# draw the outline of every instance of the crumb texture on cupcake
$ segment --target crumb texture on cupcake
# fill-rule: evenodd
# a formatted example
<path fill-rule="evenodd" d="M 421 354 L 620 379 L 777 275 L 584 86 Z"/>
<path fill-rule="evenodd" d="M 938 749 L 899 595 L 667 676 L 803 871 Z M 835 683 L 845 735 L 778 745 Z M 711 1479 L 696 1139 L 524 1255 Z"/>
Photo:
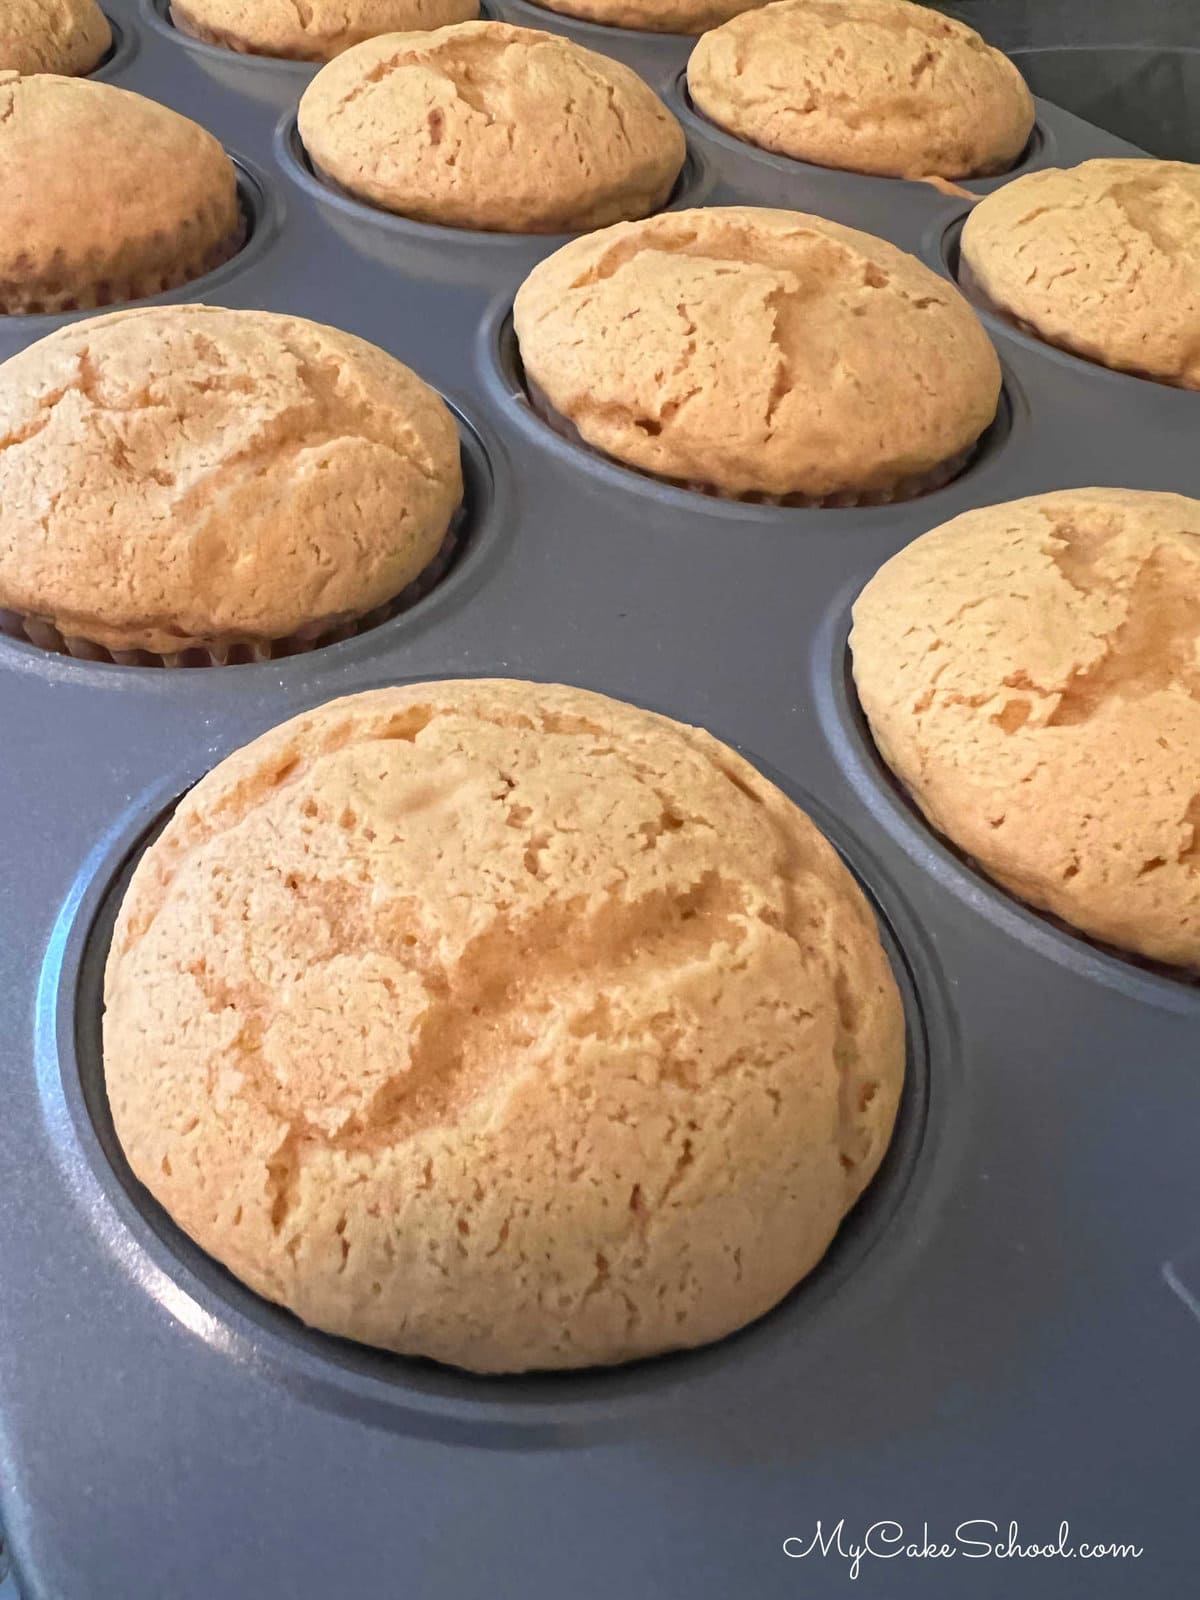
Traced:
<path fill-rule="evenodd" d="M 868 493 L 929 472 L 972 446 L 995 416 L 1001 384 L 999 361 L 976 316 L 955 288 L 888 242 L 811 215 L 740 206 L 675 212 L 572 241 L 534 269 L 516 296 L 514 319 L 526 375 L 590 445 L 628 464 L 664 478 L 713 486 L 728 495 Z"/>
<path fill-rule="evenodd" d="M 985 198 L 968 217 L 961 240 L 962 259 L 980 293 L 997 309 L 1023 323 L 1048 342 L 1101 364 L 1186 388 L 1200 390 L 1200 165 L 1137 158 L 1090 160 L 1074 168 L 1041 170 L 1012 181 Z"/>
<path fill-rule="evenodd" d="M 558 232 L 589 228 L 645 214 L 666 203 L 687 153 L 681 128 L 653 91 L 631 69 L 555 35 L 483 21 L 428 32 L 387 35 L 356 47 L 322 69 L 301 100 L 299 133 L 314 165 L 346 190 L 375 205 L 427 223 L 506 232 Z"/>
<path fill-rule="evenodd" d="M 49 73 L 75 77 L 93 71 L 112 46 L 111 28 L 96 0 L 4 0 L 0 8 L 0 72 L 8 70 L 23 74 Z"/>
<path fill-rule="evenodd" d="M 768 0 L 531 0 L 535 4 L 562 15 L 600 24 L 634 30 L 695 36 L 720 25 L 739 13 L 766 4 Z"/>
<path fill-rule="evenodd" d="M 232 640 L 275 640 L 320 622 L 365 613 L 397 595 L 436 554 L 463 494 L 457 429 L 443 401 L 405 366 L 371 344 L 333 329 L 287 316 L 186 305 L 135 310 L 70 325 L 0 365 L 0 606 L 112 651 L 142 650 L 164 655 Z"/>
<path fill-rule="evenodd" d="M 328 1332 L 478 1370 L 509 1371 L 614 1362 L 716 1339 L 767 1311 L 813 1267 L 880 1162 L 891 1135 L 905 1065 L 903 1007 L 870 910 L 847 870 L 810 820 L 742 758 L 706 734 L 579 689 L 476 679 L 384 689 L 332 703 L 281 726 L 220 764 L 187 798 L 136 869 L 114 932 L 106 976 L 105 1073 L 116 1129 L 134 1171 L 189 1234 L 255 1289 Z"/>
<path fill-rule="evenodd" d="M 479 0 L 306 0 L 302 5 L 295 0 L 171 0 L 170 16 L 176 27 L 192 37 L 238 52 L 322 63 L 363 41 L 383 33 L 435 28 L 479 17 Z"/>
<path fill-rule="evenodd" d="M 1016 66 L 969 27 L 924 6 L 901 0 L 782 0 L 763 9 L 746 12 L 700 39 L 688 63 L 688 86 L 695 104 L 713 121 L 737 137 L 778 153 L 826 166 L 886 176 L 963 178 L 1005 171 L 1019 158 L 1035 122 L 1032 98 Z"/>
<path fill-rule="evenodd" d="M 153 100 L 105 84 L 57 75 L 22 76 L 0 71 L 0 313 L 19 314 L 87 309 L 155 294 L 180 285 L 214 268 L 235 253 L 242 238 L 235 169 L 218 141 L 202 127 Z"/>
<path fill-rule="evenodd" d="M 1015 894 L 1101 940 L 1147 957 L 1200 971 L 1200 501 L 1169 494 L 1093 489 L 1052 493 L 967 513 L 918 539 L 886 564 L 858 597 L 851 640 L 858 694 L 880 751 L 935 827 Z"/>

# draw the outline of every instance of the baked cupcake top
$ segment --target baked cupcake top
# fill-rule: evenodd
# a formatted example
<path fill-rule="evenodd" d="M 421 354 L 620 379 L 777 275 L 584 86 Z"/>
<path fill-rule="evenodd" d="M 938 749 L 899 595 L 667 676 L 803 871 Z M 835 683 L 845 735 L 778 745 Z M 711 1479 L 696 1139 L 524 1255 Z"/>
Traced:
<path fill-rule="evenodd" d="M 869 583 L 855 605 L 851 643 L 858 694 L 881 752 L 934 825 L 1011 891 L 1099 939 L 1161 961 L 1200 967 L 1200 502 L 1169 494 L 1089 488 L 1049 494 L 970 512 L 927 534 L 892 558 Z"/>
<path fill-rule="evenodd" d="M 235 169 L 217 140 L 192 121 L 143 96 L 79 78 L 0 72 L 0 314 L 78 310 L 148 296 L 187 282 L 218 265 L 238 249 L 241 228 Z"/>
<path fill-rule="evenodd" d="M 768 1310 L 813 1266 L 879 1163 L 890 1137 L 905 1062 L 902 1006 L 869 909 L 847 870 L 807 817 L 735 753 L 704 733 L 578 689 L 479 679 L 391 688 L 337 701 L 281 726 L 222 763 L 189 794 L 137 868 L 118 919 L 107 967 L 103 1060 L 115 1127 L 132 1168 L 186 1231 L 255 1289 L 335 1334 L 481 1371 L 605 1364 L 718 1338 Z"/>
<path fill-rule="evenodd" d="M 1016 66 L 969 27 L 908 0 L 785 0 L 738 16 L 699 40 L 688 63 L 688 86 L 695 104 L 713 121 L 740 138 L 775 152 L 825 166 L 894 177 L 942 176 L 956 178 L 1001 172 L 1011 167 L 1025 147 L 1034 124 L 1034 103 Z"/>
<path fill-rule="evenodd" d="M 73 76 L 87 74 L 97 66 L 113 44 L 110 26 L 96 0 L 5 0 L 0 12 L 0 71 L 12 71 L 22 74 L 52 73 Z"/>
<path fill-rule="evenodd" d="M 672 34 L 695 35 L 718 26 L 740 12 L 765 4 L 768 0 L 532 0 L 536 4 L 560 14 L 606 25 L 638 30 Z"/>
<path fill-rule="evenodd" d="M 351 47 L 377 35 L 394 31 L 433 28 L 478 17 L 479 0 L 309 0 L 302 6 L 294 0 L 171 0 L 171 17 L 176 27 L 193 37 L 238 52 L 309 61 L 327 61 Z"/>
<path fill-rule="evenodd" d="M 910 256 L 876 237 L 801 213 L 737 206 L 670 213 L 570 242 L 532 270 L 516 297 L 514 319 L 527 379 L 590 445 L 643 471 L 731 495 L 866 494 L 926 474 L 970 448 L 994 417 L 1001 383 L 998 359 L 976 316 L 954 288 Z"/>
<path fill-rule="evenodd" d="M 312 624 L 370 611 L 402 590 L 436 553 L 462 493 L 457 430 L 444 402 L 405 366 L 359 338 L 293 317 L 195 306 L 146 308 L 70 325 L 6 361 L 0 374 L 0 605 L 110 649 L 168 653 L 231 639 L 278 639 Z"/>
<path fill-rule="evenodd" d="M 1200 165 L 1146 159 L 1100 159 L 1067 169 L 1049 169 L 1022 176 L 983 199 L 967 219 L 961 241 L 962 259 L 980 292 L 999 310 L 1030 326 L 1043 340 L 1104 365 L 1191 389 L 1200 388 Z"/>
<path fill-rule="evenodd" d="M 318 74 L 301 101 L 298 127 L 313 164 L 348 191 L 378 206 L 427 223 L 505 232 L 556 232 L 596 227 L 621 218 L 642 216 L 666 202 L 684 161 L 685 142 L 679 125 L 648 86 L 627 67 L 557 36 L 492 21 L 376 38 L 341 55 Z"/>

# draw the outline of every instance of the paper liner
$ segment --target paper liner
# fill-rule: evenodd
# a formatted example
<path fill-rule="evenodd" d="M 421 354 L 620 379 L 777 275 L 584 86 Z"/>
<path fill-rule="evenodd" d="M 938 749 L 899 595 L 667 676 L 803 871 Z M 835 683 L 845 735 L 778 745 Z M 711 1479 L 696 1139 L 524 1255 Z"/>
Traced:
<path fill-rule="evenodd" d="M 465 515 L 460 508 L 433 559 L 396 597 L 368 612 L 319 619 L 286 636 L 274 639 L 232 634 L 213 638 L 181 641 L 179 650 L 161 654 L 143 649 L 115 650 L 78 635 L 67 635 L 48 618 L 0 609 L 0 632 L 48 651 L 86 661 L 155 668 L 205 668 L 273 661 L 305 653 L 364 633 L 409 609 L 433 590 L 445 575 L 459 552 Z"/>
<path fill-rule="evenodd" d="M 799 491 L 778 495 L 754 491 L 735 495 L 710 483 L 676 478 L 649 472 L 598 449 L 583 438 L 576 426 L 554 408 L 539 387 L 525 375 L 525 389 L 533 411 L 561 437 L 581 446 L 599 458 L 611 462 L 653 482 L 665 483 L 713 498 L 738 503 L 788 508 L 822 509 L 879 506 L 912 500 L 945 486 L 962 472 L 974 456 L 979 446 L 978 440 L 965 450 L 923 473 L 900 478 L 885 487 L 863 491 L 846 490 L 820 496 L 806 494 Z"/>
<path fill-rule="evenodd" d="M 30 280 L 21 281 L 0 279 L 0 315 L 54 314 L 95 310 L 137 301 L 177 289 L 215 270 L 240 252 L 249 238 L 249 220 L 241 208 L 237 228 L 201 254 L 183 258 L 169 269 L 149 275 L 121 279 L 98 277 L 93 282 L 77 284 L 74 288 Z"/>

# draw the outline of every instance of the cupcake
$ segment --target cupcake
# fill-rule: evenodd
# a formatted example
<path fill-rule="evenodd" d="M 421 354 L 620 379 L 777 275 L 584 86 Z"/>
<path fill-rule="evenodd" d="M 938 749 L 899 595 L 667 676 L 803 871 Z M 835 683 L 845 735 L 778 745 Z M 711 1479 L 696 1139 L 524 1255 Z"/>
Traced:
<path fill-rule="evenodd" d="M 986 305 L 1048 343 L 1109 367 L 1189 389 L 1200 389 L 1200 165 L 1146 159 L 1100 159 L 1067 169 L 1049 169 L 1022 176 L 983 199 L 968 218 L 960 240 L 964 288 Z"/>
<path fill-rule="evenodd" d="M 669 34 L 696 35 L 722 24 L 737 14 L 765 4 L 767 0 L 533 0 L 534 4 L 562 15 L 599 24 L 636 30 Z"/>
<path fill-rule="evenodd" d="M 738 138 L 777 153 L 823 166 L 886 176 L 964 178 L 1007 171 L 1024 151 L 1034 124 L 1033 100 L 1017 68 L 966 25 L 904 0 L 785 0 L 741 14 L 699 40 L 688 62 L 688 87 L 694 103 L 709 119 Z"/>
<path fill-rule="evenodd" d="M 108 21 L 95 0 L 5 0 L 0 15 L 0 73 L 11 71 L 21 74 L 49 73 L 70 76 L 86 75 L 97 67 L 111 48 L 112 36 Z"/>
<path fill-rule="evenodd" d="M 77 78 L 0 72 L 0 314 L 73 311 L 142 298 L 175 288 L 213 269 L 238 251 L 243 233 L 235 169 L 216 139 L 199 126 L 158 103 L 118 88 Z"/>
<path fill-rule="evenodd" d="M 284 724 L 224 761 L 189 794 L 136 868 L 114 932 L 106 974 L 104 1073 L 116 1131 L 133 1171 L 191 1238 L 255 1290 L 328 1333 L 482 1372 L 610 1364 L 718 1339 L 765 1313 L 814 1267 L 885 1154 L 900 1094 L 905 1050 L 902 1004 L 871 913 L 854 881 L 810 820 L 742 758 L 706 734 L 579 689 L 475 679 L 385 689 L 336 701 Z"/>
<path fill-rule="evenodd" d="M 1100 941 L 1157 961 L 1200 971 L 1200 564 L 1200 502 L 1171 494 L 1083 488 L 971 511 L 916 540 L 886 564 L 858 597 L 850 642 L 858 694 L 880 752 L 932 824 L 1009 891 Z"/>
<path fill-rule="evenodd" d="M 479 13 L 478 0 L 310 0 L 302 6 L 291 0 L 171 0 L 170 15 L 175 27 L 189 36 L 236 52 L 306 61 L 326 62 L 347 49 L 377 35 L 400 30 L 435 28 L 476 18 Z"/>
<path fill-rule="evenodd" d="M 161 664 L 203 664 L 286 654 L 371 620 L 419 579 L 443 549 L 462 491 L 458 436 L 452 416 L 438 396 L 397 360 L 356 337 L 293 317 L 192 305 L 129 311 L 70 325 L 0 364 L 0 600 L 9 628 L 45 646 L 91 657 Z"/>
<path fill-rule="evenodd" d="M 687 152 L 681 128 L 655 94 L 628 68 L 558 36 L 492 21 L 381 37 L 353 48 L 321 70 L 300 101 L 299 130 L 314 168 L 351 194 L 386 210 L 426 223 L 491 231 L 545 233 L 580 230 L 646 214 L 667 202 Z"/>
<path fill-rule="evenodd" d="M 995 416 L 1002 383 L 998 359 L 976 316 L 955 289 L 916 260 L 882 240 L 817 217 L 761 208 L 710 208 L 670 213 L 570 242 L 532 270 L 515 299 L 514 321 L 530 395 L 545 417 L 598 451 L 645 473 L 721 496 L 810 505 L 882 502 L 922 492 L 955 475 Z"/>

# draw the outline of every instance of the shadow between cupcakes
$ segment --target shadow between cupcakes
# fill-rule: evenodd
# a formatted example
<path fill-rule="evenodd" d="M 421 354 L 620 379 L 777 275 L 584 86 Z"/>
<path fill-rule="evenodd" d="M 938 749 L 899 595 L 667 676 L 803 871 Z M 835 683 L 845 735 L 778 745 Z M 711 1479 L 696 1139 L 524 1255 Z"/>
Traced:
<path fill-rule="evenodd" d="M 892 1139 L 878 1174 L 843 1223 L 820 1263 L 768 1315 L 718 1343 L 607 1368 L 496 1377 L 467 1373 L 423 1359 L 403 1357 L 310 1329 L 292 1314 L 259 1297 L 192 1242 L 132 1175 L 113 1129 L 105 1088 L 100 1033 L 104 968 L 118 905 L 137 862 L 171 817 L 180 793 L 178 774 L 138 800 L 83 865 L 51 938 L 42 974 L 37 1012 L 37 1076 L 57 1160 L 65 1167 L 86 1220 L 122 1269 L 167 1315 L 223 1357 L 259 1370 L 309 1402 L 387 1429 L 489 1447 L 565 1447 L 636 1427 L 691 1384 L 747 1379 L 742 1363 L 785 1362 L 820 1358 L 860 1295 L 884 1292 L 921 1240 L 904 1222 L 929 1186 L 930 1147 L 945 1106 L 930 1118 L 930 1071 L 957 1061 L 956 1030 L 932 951 L 885 873 L 823 808 L 765 764 L 755 763 L 808 813 L 845 860 L 871 905 L 904 1002 L 907 1046 L 906 1079 Z M 877 1247 L 886 1234 L 894 1243 L 886 1254 Z"/>
<path fill-rule="evenodd" d="M 849 645 L 851 609 L 862 585 L 858 583 L 835 599 L 813 640 L 813 673 L 818 718 L 827 739 L 854 790 L 889 833 L 936 881 L 1011 937 L 1081 975 L 1163 1009 L 1200 1018 L 1200 975 L 1151 960 L 1090 938 L 1086 933 L 1048 912 L 1040 910 L 1004 888 L 947 837 L 936 831 L 880 754 L 858 698 Z"/>
<path fill-rule="evenodd" d="M 993 468 L 1003 456 L 1019 423 L 1027 421 L 1028 405 L 1011 372 L 1003 362 L 1001 389 L 994 420 L 970 449 L 952 463 L 950 475 L 916 494 L 838 504 L 837 495 L 824 505 L 799 496 L 796 503 L 776 503 L 764 497 L 725 498 L 716 491 L 656 476 L 609 456 L 585 442 L 564 418 L 546 419 L 525 373 L 514 328 L 511 301 L 498 301 L 482 325 L 479 347 L 485 382 L 510 418 L 541 448 L 615 486 L 622 486 L 690 508 L 708 507 L 723 518 L 754 519 L 801 518 L 850 511 L 859 516 L 887 516 L 895 506 L 915 499 L 934 502 L 965 479 Z"/>
<path fill-rule="evenodd" d="M 277 160 L 290 179 L 316 201 L 339 234 L 355 251 L 391 268 L 400 267 L 437 278 L 440 283 L 495 285 L 498 269 L 523 277 L 537 262 L 580 234 L 575 233 L 521 233 L 468 229 L 422 222 L 373 205 L 349 192 L 317 170 L 302 142 L 294 109 L 286 113 L 275 128 L 274 145 Z M 662 211 L 675 211 L 705 204 L 715 185 L 715 178 L 705 160 L 689 144 L 681 172 Z"/>
<path fill-rule="evenodd" d="M 112 41 L 106 53 L 87 76 L 100 81 L 112 81 L 132 62 L 139 49 L 139 37 L 136 31 L 127 24 L 119 22 L 105 9 L 104 16 L 109 25 Z"/>

